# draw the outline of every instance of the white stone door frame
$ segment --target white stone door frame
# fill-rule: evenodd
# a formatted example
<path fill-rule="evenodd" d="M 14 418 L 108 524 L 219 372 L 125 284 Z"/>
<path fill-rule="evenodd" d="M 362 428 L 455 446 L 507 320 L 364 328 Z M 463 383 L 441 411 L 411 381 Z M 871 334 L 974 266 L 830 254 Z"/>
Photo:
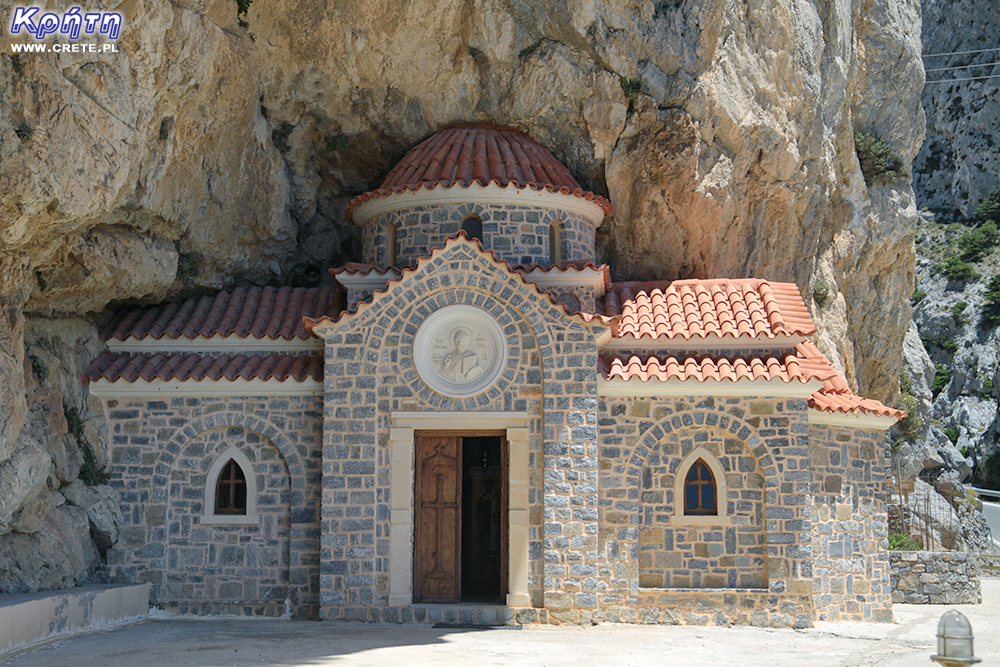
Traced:
<path fill-rule="evenodd" d="M 391 415 L 390 442 L 391 456 L 390 479 L 390 575 L 389 606 L 411 606 L 413 596 L 413 532 L 415 431 L 423 430 L 444 431 L 468 431 L 505 430 L 508 445 L 509 479 L 508 506 L 508 591 L 505 604 L 510 607 L 529 606 L 528 585 L 528 497 L 529 481 L 528 458 L 529 441 L 528 414 L 523 412 L 395 411 Z"/>

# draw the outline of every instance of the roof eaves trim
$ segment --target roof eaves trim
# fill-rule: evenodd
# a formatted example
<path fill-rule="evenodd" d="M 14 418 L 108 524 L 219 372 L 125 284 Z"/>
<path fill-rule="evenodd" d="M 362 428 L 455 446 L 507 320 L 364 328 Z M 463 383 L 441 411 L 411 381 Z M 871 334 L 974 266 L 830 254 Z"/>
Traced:
<path fill-rule="evenodd" d="M 590 220 L 595 226 L 600 224 L 605 216 L 605 211 L 601 206 L 580 196 L 542 189 L 520 188 L 514 185 L 502 186 L 494 182 L 486 186 L 474 183 L 467 186 L 459 184 L 448 186 L 440 185 L 390 193 L 377 197 L 357 206 L 352 215 L 355 224 L 362 225 L 372 218 L 386 212 L 409 206 L 430 206 L 452 204 L 494 204 L 528 206 L 574 212 Z"/>
<path fill-rule="evenodd" d="M 629 350 L 680 350 L 689 351 L 712 350 L 788 350 L 805 341 L 806 337 L 797 335 L 755 336 L 744 336 L 736 337 L 711 334 L 703 337 L 686 338 L 682 336 L 667 337 L 663 336 L 658 337 L 646 336 L 637 337 L 632 334 L 626 334 L 612 339 L 601 349 L 612 350 L 624 349 Z"/>
<path fill-rule="evenodd" d="M 617 397 L 671 397 L 696 396 L 761 397 L 794 398 L 807 398 L 823 386 L 822 381 L 816 380 L 788 382 L 778 379 L 767 380 L 763 379 L 731 381 L 707 381 L 671 379 L 667 381 L 653 379 L 646 381 L 635 379 L 630 380 L 598 378 L 598 396 Z"/>
<path fill-rule="evenodd" d="M 857 413 L 832 412 L 810 408 L 808 412 L 808 421 L 810 425 L 837 426 L 868 429 L 886 430 L 897 422 L 897 417 Z"/>
<path fill-rule="evenodd" d="M 106 342 L 109 351 L 117 353 L 163 353 L 172 352 L 195 353 L 216 353 L 263 352 L 286 353 L 311 352 L 322 350 L 324 343 L 314 338 L 286 340 L 282 339 L 242 337 L 231 335 L 221 336 L 170 339 L 149 337 L 139 338 L 129 338 L 123 341 L 112 339 Z"/>
<path fill-rule="evenodd" d="M 594 289 L 596 297 L 604 296 L 606 285 L 606 273 L 604 268 L 584 268 L 580 269 L 572 268 L 561 270 L 546 270 L 540 267 L 529 271 L 522 271 L 521 273 L 525 280 L 532 283 L 543 289 L 562 287 L 589 287 Z"/>
<path fill-rule="evenodd" d="M 478 241 L 468 239 L 463 230 L 456 236 L 447 238 L 443 246 L 433 248 L 430 254 L 417 260 L 416 266 L 403 269 L 398 278 L 390 280 L 384 287 L 373 292 L 371 299 L 360 302 L 354 310 L 344 310 L 335 318 L 324 316 L 317 318 L 303 317 L 304 328 L 314 336 L 323 337 L 331 328 L 349 321 L 360 315 L 391 291 L 393 287 L 420 271 L 440 254 L 455 244 L 464 243 L 472 245 L 497 267 L 535 291 L 538 296 L 549 301 L 552 306 L 559 308 L 569 317 L 588 327 L 595 329 L 600 328 L 597 332 L 597 344 L 600 349 L 612 335 L 612 318 L 588 313 L 570 311 L 550 294 L 524 278 L 522 273 L 513 269 L 509 263 L 500 259 L 490 250 L 486 250 Z"/>
<path fill-rule="evenodd" d="M 399 272 L 395 270 L 389 270 L 384 272 L 376 271 L 372 271 L 366 274 L 360 273 L 351 273 L 343 272 L 333 276 L 344 288 L 351 289 L 381 289 L 385 287 L 389 281 L 398 279 L 400 276 Z"/>
<path fill-rule="evenodd" d="M 275 379 L 263 380 L 259 379 L 213 380 L 206 379 L 200 380 L 168 381 L 156 379 L 151 381 L 139 380 L 132 382 L 121 380 L 113 382 L 103 378 L 89 383 L 91 395 L 104 398 L 158 397 L 212 397 L 245 396 L 323 396 L 323 382 L 319 380 L 307 379 L 300 382 L 293 379 L 279 380 Z"/>

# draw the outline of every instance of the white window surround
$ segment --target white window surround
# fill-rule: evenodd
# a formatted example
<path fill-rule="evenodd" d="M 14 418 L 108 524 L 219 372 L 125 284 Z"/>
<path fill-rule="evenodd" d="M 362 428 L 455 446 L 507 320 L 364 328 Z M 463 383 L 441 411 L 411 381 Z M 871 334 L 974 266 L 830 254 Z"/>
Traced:
<path fill-rule="evenodd" d="M 712 526 L 731 525 L 733 519 L 728 515 L 727 488 L 725 472 L 717 458 L 710 451 L 703 447 L 698 447 L 686 456 L 679 467 L 674 482 L 674 511 L 670 519 L 671 525 L 703 525 Z M 716 497 L 717 515 L 684 515 L 685 498 L 684 494 L 686 477 L 690 469 L 699 458 L 704 461 L 712 473 L 716 483 Z"/>
<path fill-rule="evenodd" d="M 508 537 L 509 558 L 506 606 L 522 607 L 530 605 L 528 591 L 528 492 L 529 486 L 528 453 L 529 430 L 527 413 L 446 411 L 440 412 L 397 411 L 392 413 L 392 426 L 390 430 L 390 587 L 388 599 L 389 606 L 411 606 L 413 594 L 413 492 L 415 445 L 415 430 L 453 430 L 458 431 L 505 430 L 508 447 L 509 472 L 508 515 L 509 524 Z"/>
<path fill-rule="evenodd" d="M 209 471 L 205 482 L 203 508 L 204 515 L 197 517 L 199 524 L 224 525 L 256 525 L 260 523 L 260 518 L 256 511 L 256 502 L 257 488 L 255 471 L 251 462 L 237 447 L 231 446 L 220 455 L 216 459 Z M 215 514 L 215 502 L 218 479 L 224 467 L 231 460 L 235 461 L 240 467 L 246 480 L 247 492 L 247 509 L 245 515 L 235 515 Z"/>

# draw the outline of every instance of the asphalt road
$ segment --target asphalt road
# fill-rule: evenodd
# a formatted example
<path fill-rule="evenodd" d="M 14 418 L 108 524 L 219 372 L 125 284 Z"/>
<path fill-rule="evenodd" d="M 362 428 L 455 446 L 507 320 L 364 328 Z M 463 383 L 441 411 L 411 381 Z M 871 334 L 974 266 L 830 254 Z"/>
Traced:
<path fill-rule="evenodd" d="M 987 502 L 984 498 L 983 507 L 983 513 L 991 530 L 994 542 L 1000 545 L 1000 504 L 993 502 Z"/>

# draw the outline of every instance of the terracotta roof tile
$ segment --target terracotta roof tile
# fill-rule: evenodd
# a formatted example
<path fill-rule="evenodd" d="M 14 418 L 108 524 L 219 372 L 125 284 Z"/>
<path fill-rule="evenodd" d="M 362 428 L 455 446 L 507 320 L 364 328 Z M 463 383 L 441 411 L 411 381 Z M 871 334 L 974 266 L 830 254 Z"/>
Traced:
<path fill-rule="evenodd" d="M 716 279 L 648 282 L 613 282 L 608 292 L 598 303 L 598 314 L 619 318 L 615 335 L 689 340 L 711 336 L 774 338 L 778 336 L 810 336 L 816 331 L 797 287 L 789 283 L 778 283 L 755 279 Z"/>
<path fill-rule="evenodd" d="M 396 193 L 441 187 L 468 187 L 474 184 L 485 186 L 494 183 L 502 187 L 510 185 L 539 191 L 543 190 L 580 197 L 601 207 L 607 215 L 613 215 L 613 208 L 609 200 L 582 189 L 565 166 L 554 157 L 549 150 L 522 132 L 512 128 L 486 123 L 478 123 L 455 126 L 439 131 L 413 148 L 389 173 L 379 188 L 356 197 L 349 202 L 345 213 L 350 218 L 357 207 L 373 199 Z"/>
<path fill-rule="evenodd" d="M 889 407 L 876 400 L 857 396 L 850 389 L 847 383 L 839 373 L 835 373 L 831 378 L 825 379 L 823 388 L 813 394 L 809 400 L 810 408 L 829 413 L 860 414 L 889 417 L 901 419 L 908 415 L 905 411 Z M 813 360 L 821 360 L 832 367 L 832 363 L 827 359 L 811 341 L 806 341 L 796 346 L 796 351 L 801 357 Z"/>
<path fill-rule="evenodd" d="M 721 382 L 725 381 L 734 382 L 742 380 L 780 380 L 786 383 L 796 381 L 803 383 L 813 380 L 823 381 L 837 374 L 832 365 L 801 357 L 794 352 L 775 354 L 722 357 L 707 355 L 677 355 L 640 357 L 606 356 L 600 357 L 600 371 L 606 379 L 639 380 L 645 382 L 655 379 L 664 382 L 671 380 L 704 382 L 709 381 Z"/>
<path fill-rule="evenodd" d="M 318 355 L 260 354 L 248 355 L 244 354 L 215 356 L 194 354 L 138 354 L 103 352 L 85 370 L 83 378 L 85 383 L 103 379 L 113 382 L 121 380 L 127 382 L 161 380 L 167 381 L 236 379 L 283 380 L 290 379 L 299 382 L 309 379 L 323 380 L 323 358 Z"/>
<path fill-rule="evenodd" d="M 155 340 L 221 336 L 233 336 L 246 338 L 293 339 L 306 339 L 310 336 L 303 325 L 303 317 L 320 317 L 335 314 L 342 309 L 342 295 L 337 288 L 252 287 L 187 299 L 182 301 L 120 313 L 107 325 L 101 335 L 102 341 L 150 338 Z"/>

